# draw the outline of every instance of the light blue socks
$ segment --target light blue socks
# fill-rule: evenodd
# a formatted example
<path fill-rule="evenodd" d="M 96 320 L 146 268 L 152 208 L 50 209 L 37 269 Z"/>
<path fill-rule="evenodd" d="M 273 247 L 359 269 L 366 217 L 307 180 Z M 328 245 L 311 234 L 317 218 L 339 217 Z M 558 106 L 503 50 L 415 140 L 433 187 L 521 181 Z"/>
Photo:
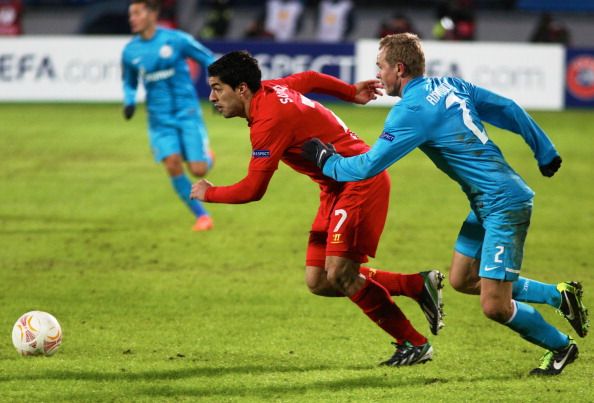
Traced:
<path fill-rule="evenodd" d="M 192 185 L 188 177 L 184 173 L 182 175 L 171 177 L 171 181 L 174 188 L 176 192 L 180 198 L 188 207 L 194 214 L 197 217 L 208 214 L 200 202 L 197 200 L 190 199 L 191 189 Z"/>
<path fill-rule="evenodd" d="M 542 303 L 547 304 L 555 308 L 559 308 L 561 301 L 561 296 L 555 285 L 542 283 L 537 281 L 526 278 L 520 276 L 516 281 L 512 283 L 512 298 L 517 301 L 533 303 Z"/>
<path fill-rule="evenodd" d="M 540 313 L 531 306 L 517 301 L 512 301 L 515 307 L 514 313 L 505 325 L 521 335 L 524 339 L 548 350 L 557 351 L 567 346 L 569 342 L 569 337 L 558 330 L 544 320 Z"/>

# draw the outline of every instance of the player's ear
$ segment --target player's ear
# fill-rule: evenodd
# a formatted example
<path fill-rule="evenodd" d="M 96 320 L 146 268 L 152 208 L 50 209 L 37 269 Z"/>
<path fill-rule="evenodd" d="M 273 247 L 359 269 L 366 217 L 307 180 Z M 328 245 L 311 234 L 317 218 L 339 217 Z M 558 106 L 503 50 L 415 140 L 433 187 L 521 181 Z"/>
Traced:
<path fill-rule="evenodd" d="M 238 88 L 238 92 L 240 96 L 244 96 L 247 94 L 248 88 L 247 84 L 243 82 L 239 84 L 237 88 Z"/>
<path fill-rule="evenodd" d="M 408 75 L 407 68 L 405 64 L 400 62 L 397 62 L 396 67 L 397 67 L 397 71 L 400 75 L 401 77 L 405 77 Z"/>

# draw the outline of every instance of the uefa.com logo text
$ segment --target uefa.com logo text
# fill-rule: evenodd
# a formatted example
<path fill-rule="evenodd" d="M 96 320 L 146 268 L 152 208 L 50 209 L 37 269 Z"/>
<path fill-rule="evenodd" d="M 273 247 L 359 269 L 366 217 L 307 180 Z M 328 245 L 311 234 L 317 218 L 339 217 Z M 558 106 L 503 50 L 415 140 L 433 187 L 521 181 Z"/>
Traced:
<path fill-rule="evenodd" d="M 60 61 L 48 54 L 28 53 L 21 54 L 15 53 L 0 54 L 0 81 L 8 82 L 31 81 L 35 82 L 60 81 L 71 83 L 100 83 L 121 78 L 121 69 L 119 59 L 108 60 L 102 59 L 88 59 L 74 58 Z"/>

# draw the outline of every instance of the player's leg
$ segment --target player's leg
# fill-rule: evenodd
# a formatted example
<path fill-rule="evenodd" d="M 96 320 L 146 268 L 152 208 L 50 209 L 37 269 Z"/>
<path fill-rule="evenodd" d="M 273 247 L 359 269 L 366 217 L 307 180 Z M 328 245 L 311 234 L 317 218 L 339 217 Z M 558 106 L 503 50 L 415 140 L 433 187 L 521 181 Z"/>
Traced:
<path fill-rule="evenodd" d="M 471 211 L 463 223 L 456 241 L 454 253 L 452 259 L 449 276 L 450 285 L 456 290 L 466 294 L 479 295 L 481 282 L 478 273 L 480 259 L 485 232 L 481 223 L 473 211 Z"/>
<path fill-rule="evenodd" d="M 406 296 L 414 299 L 418 301 L 425 297 L 426 294 L 433 295 L 437 295 L 443 286 L 442 283 L 443 275 L 436 270 L 410 274 L 384 271 L 367 267 L 360 267 L 360 272 L 364 277 L 372 279 L 382 285 L 388 292 L 392 296 Z M 327 279 L 325 273 L 319 273 L 321 269 L 317 266 L 309 267 L 306 267 L 306 283 L 312 293 L 320 296 L 335 297 L 345 297 L 342 293 L 334 289 Z M 322 233 L 325 239 L 327 233 Z"/>
<path fill-rule="evenodd" d="M 151 147 L 155 160 L 162 163 L 170 178 L 171 183 L 174 190 L 181 200 L 192 212 L 197 217 L 206 214 L 202 204 L 195 200 L 190 199 L 191 187 L 192 185 L 190 179 L 184 174 L 183 164 L 182 149 L 177 132 L 177 128 L 172 125 L 153 120 L 149 122 L 149 132 Z"/>
<path fill-rule="evenodd" d="M 327 275 L 323 261 L 318 265 L 307 265 L 305 272 L 305 282 L 310 292 L 318 296 L 331 297 L 344 297 L 345 295 L 334 287 L 327 278 Z"/>
<path fill-rule="evenodd" d="M 333 287 L 348 297 L 353 302 L 375 323 L 387 333 L 394 338 L 397 349 L 395 354 L 382 364 L 392 366 L 411 365 L 425 362 L 432 359 L 433 350 L 427 339 L 415 329 L 404 314 L 394 302 L 385 288 L 373 280 L 365 277 L 359 273 L 359 262 L 342 256 L 326 256 L 326 270 L 328 280 Z"/>
<path fill-rule="evenodd" d="M 531 211 L 531 203 L 526 203 L 511 210 L 489 214 L 484 221 L 485 234 L 479 274 L 481 278 L 481 304 L 484 314 L 489 318 L 505 325 L 530 342 L 548 350 L 547 356 L 554 357 L 546 363 L 546 373 L 551 375 L 560 373 L 565 365 L 573 361 L 577 356 L 577 347 L 570 337 L 546 322 L 539 312 L 529 305 L 512 299 L 512 282 L 516 281 L 519 275 L 523 257 L 523 248 L 530 221 Z M 562 357 L 562 362 L 555 364 L 555 358 Z M 535 369 L 536 373 L 542 370 Z"/>
<path fill-rule="evenodd" d="M 350 244 L 350 251 L 355 252 L 368 256 L 374 256 L 386 220 L 389 200 L 390 182 L 387 174 L 381 174 L 363 184 L 359 183 L 354 187 L 346 186 L 344 194 L 336 204 L 331 219 L 330 228 L 331 232 L 329 242 L 331 252 L 336 237 L 343 237 L 345 244 Z M 363 267 L 361 273 L 379 283 L 388 290 L 390 295 L 406 295 L 416 300 L 421 308 L 430 326 L 431 332 L 436 335 L 440 329 L 444 326 L 442 292 L 444 276 L 438 271 L 434 270 L 408 275 L 377 270 Z"/>
<path fill-rule="evenodd" d="M 367 316 L 395 339 L 396 353 L 382 364 L 394 366 L 408 365 L 426 362 L 431 359 L 433 350 L 427 339 L 414 328 L 400 309 L 395 304 L 386 288 L 372 278 L 367 278 L 360 274 L 360 264 L 366 262 L 368 256 L 374 256 L 384 227 L 389 201 L 390 184 L 388 174 L 382 173 L 374 178 L 354 184 L 345 184 L 330 212 L 326 250 L 326 269 L 329 282 L 359 307 Z"/>
<path fill-rule="evenodd" d="M 482 224 L 473 211 L 471 211 L 462 225 L 458 238 L 456 242 L 454 254 L 452 260 L 449 281 L 453 288 L 460 292 L 468 294 L 480 294 L 481 283 L 478 273 L 485 231 Z M 527 302 L 543 302 L 554 299 L 550 292 L 557 289 L 555 286 L 545 287 L 545 285 L 523 277 L 519 277 L 517 282 L 514 282 L 512 290 L 514 299 Z M 557 308 L 561 299 L 557 297 Z"/>
<path fill-rule="evenodd" d="M 522 338 L 547 350 L 543 356 L 539 367 L 534 369 L 530 373 L 534 375 L 556 375 L 562 372 L 565 366 L 573 362 L 578 357 L 578 347 L 573 339 L 545 321 L 539 312 L 530 305 L 511 299 L 511 282 L 484 278 L 482 279 L 481 302 L 483 311 L 487 317 L 505 325 L 519 334 Z"/>
<path fill-rule="evenodd" d="M 187 162 L 188 169 L 195 177 L 205 177 L 214 164 L 214 154 L 211 149 L 207 132 L 201 114 L 198 109 L 198 112 L 184 117 L 179 120 L 180 136 L 183 152 L 183 156 Z"/>
<path fill-rule="evenodd" d="M 588 312 L 582 300 L 583 296 L 583 289 L 581 283 L 573 281 L 563 282 L 556 284 L 550 284 L 544 283 L 531 279 L 520 277 L 513 284 L 513 295 L 515 300 L 525 302 L 534 303 L 547 304 L 555 308 L 570 324 L 580 337 L 584 337 L 588 334 L 589 323 Z"/>
<path fill-rule="evenodd" d="M 209 153 L 210 150 L 206 130 L 200 114 L 193 112 L 185 116 L 179 116 L 177 121 L 179 137 L 183 158 L 187 163 L 188 170 L 196 177 L 203 177 L 208 173 L 213 161 Z M 193 227 L 193 231 L 203 231 L 213 229 L 214 223 L 212 219 L 205 209 L 200 201 L 191 199 L 192 203 L 192 210 L 196 217 L 196 221 Z M 196 109 L 192 108 L 189 110 L 193 111 Z"/>
<path fill-rule="evenodd" d="M 360 273 L 364 275 L 365 277 L 374 279 L 377 282 L 381 284 L 387 289 L 391 296 L 406 296 L 414 299 L 418 299 L 423 291 L 426 275 L 427 272 L 421 272 L 409 274 L 382 270 L 365 266 L 360 267 Z"/>
<path fill-rule="evenodd" d="M 565 317 L 580 336 L 584 337 L 587 333 L 589 324 L 588 319 L 588 313 L 582 301 L 582 288 L 580 283 L 574 282 L 567 282 L 556 284 L 548 284 L 520 276 L 517 280 L 512 283 L 512 298 L 517 301 L 533 303 L 544 303 L 556 308 Z M 450 284 L 458 291 L 469 294 L 480 294 L 481 282 L 478 274 L 484 236 L 484 228 L 472 211 L 463 224 L 456 244 L 449 275 Z"/>
<path fill-rule="evenodd" d="M 386 361 L 386 365 L 411 365 L 424 362 L 430 359 L 433 351 L 431 346 L 424 337 L 418 333 L 391 299 L 386 290 L 378 283 L 359 274 L 359 263 L 347 258 L 330 256 L 326 257 L 326 233 L 319 231 L 311 231 L 307 252 L 306 283 L 311 292 L 317 295 L 333 297 L 346 295 L 362 309 L 366 315 L 396 339 L 396 352 L 390 359 Z"/>
<path fill-rule="evenodd" d="M 197 220 L 203 217 L 208 217 L 208 214 L 201 203 L 197 200 L 190 198 L 191 188 L 192 184 L 189 178 L 184 172 L 182 162 L 182 158 L 180 154 L 171 154 L 163 159 L 163 163 L 168 174 L 169 174 L 171 183 L 178 196 L 190 210 L 193 213 Z"/>

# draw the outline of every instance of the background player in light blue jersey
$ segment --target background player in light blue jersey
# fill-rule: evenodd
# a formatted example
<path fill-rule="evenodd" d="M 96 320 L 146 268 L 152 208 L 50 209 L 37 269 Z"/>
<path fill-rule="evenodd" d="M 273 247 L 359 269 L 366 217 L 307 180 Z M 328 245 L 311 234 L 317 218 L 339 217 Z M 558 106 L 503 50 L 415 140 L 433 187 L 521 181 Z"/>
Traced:
<path fill-rule="evenodd" d="M 181 31 L 161 28 L 157 26 L 159 4 L 157 0 L 132 0 L 129 9 L 129 20 L 132 32 L 137 35 L 125 46 L 122 56 L 124 99 L 124 117 L 129 120 L 134 114 L 136 93 L 139 78 L 142 79 L 146 92 L 146 105 L 148 116 L 150 144 L 156 161 L 163 163 L 170 177 L 175 191 L 197 218 L 193 228 L 197 231 L 210 230 L 213 226 L 213 221 L 199 201 L 190 199 L 191 182 L 184 172 L 183 161 L 187 162 L 188 170 L 195 176 L 202 177 L 206 175 L 213 162 L 213 155 L 209 147 L 208 138 L 201 111 L 186 59 L 190 58 L 196 61 L 205 69 L 215 60 L 213 54 L 189 35 Z"/>
<path fill-rule="evenodd" d="M 471 294 L 480 294 L 483 312 L 489 318 L 507 326 L 529 341 L 547 350 L 539 367 L 530 372 L 537 375 L 556 375 L 577 358 L 578 348 L 574 340 L 551 325 L 530 305 L 519 301 L 548 304 L 560 310 L 581 337 L 586 335 L 588 328 L 587 311 L 582 302 L 582 286 L 576 282 L 545 284 L 519 276 L 523 255 L 523 248 L 530 221 L 534 193 L 504 159 L 500 150 L 488 137 L 482 121 L 520 134 L 533 151 L 542 174 L 550 178 L 560 168 L 561 159 L 551 141 L 526 112 L 512 101 L 458 78 L 423 77 L 425 61 L 419 38 L 411 33 L 386 36 L 381 40 L 377 63 L 379 70 L 378 75 L 388 95 L 403 97 L 390 111 L 379 139 L 367 153 L 347 158 L 339 156 L 332 146 L 313 139 L 303 145 L 303 152 L 323 170 L 324 174 L 340 181 L 358 181 L 376 175 L 418 147 L 443 171 L 460 185 L 470 201 L 471 211 L 463 224 L 456 243 L 449 281 L 456 290 Z"/>

